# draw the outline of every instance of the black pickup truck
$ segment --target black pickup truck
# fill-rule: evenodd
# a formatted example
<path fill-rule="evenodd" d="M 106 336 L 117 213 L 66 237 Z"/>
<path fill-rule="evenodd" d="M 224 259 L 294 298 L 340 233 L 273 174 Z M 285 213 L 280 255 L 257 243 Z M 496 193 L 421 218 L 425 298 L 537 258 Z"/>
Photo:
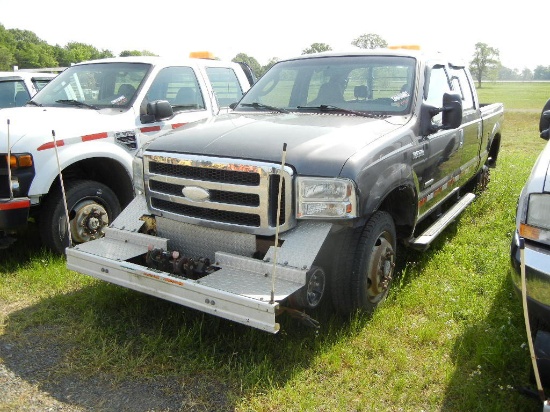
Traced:
<path fill-rule="evenodd" d="M 315 326 L 315 321 L 307 314 L 330 295 L 335 311 L 345 314 L 358 310 L 373 311 L 386 297 L 395 272 L 397 243 L 423 250 L 468 206 L 489 180 L 489 168 L 496 166 L 500 146 L 504 107 L 502 103 L 480 104 L 469 70 L 463 64 L 410 49 L 382 49 L 343 53 L 318 53 L 280 61 L 271 68 L 226 115 L 191 124 L 152 140 L 137 153 L 133 166 L 136 197 L 105 233 L 104 238 L 66 249 L 68 268 L 85 274 L 273 333 L 280 329 L 275 317 L 286 311 Z"/>

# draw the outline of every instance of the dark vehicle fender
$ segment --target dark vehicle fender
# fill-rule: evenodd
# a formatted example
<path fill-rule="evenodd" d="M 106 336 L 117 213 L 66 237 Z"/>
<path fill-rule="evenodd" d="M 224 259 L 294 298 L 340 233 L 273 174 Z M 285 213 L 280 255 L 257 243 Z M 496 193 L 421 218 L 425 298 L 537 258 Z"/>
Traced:
<path fill-rule="evenodd" d="M 380 173 L 367 169 L 364 174 L 359 175 L 356 182 L 358 187 L 359 201 L 359 211 L 361 220 L 366 222 L 373 213 L 378 210 L 382 210 L 388 212 L 392 217 L 397 228 L 398 236 L 407 237 L 411 235 L 414 227 L 417 214 L 418 196 L 418 185 L 415 181 L 415 176 L 411 166 L 405 163 L 393 163 Z"/>

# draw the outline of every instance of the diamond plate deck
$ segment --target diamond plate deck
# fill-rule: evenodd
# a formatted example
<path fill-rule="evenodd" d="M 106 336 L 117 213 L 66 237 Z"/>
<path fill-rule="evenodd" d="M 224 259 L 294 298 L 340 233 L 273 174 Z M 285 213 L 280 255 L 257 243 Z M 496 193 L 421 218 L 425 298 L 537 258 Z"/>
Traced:
<path fill-rule="evenodd" d="M 256 240 L 254 235 L 242 233 L 232 232 L 179 222 L 169 219 L 161 217 L 156 217 L 158 235 L 169 239 L 168 248 L 179 250 L 184 256 L 188 256 L 196 258 L 203 257 L 208 257 L 211 261 L 215 261 L 215 252 L 220 251 L 246 256 L 252 256 L 256 249 Z"/>
<path fill-rule="evenodd" d="M 220 289 L 225 291 L 263 301 L 271 299 L 271 291 L 274 287 L 275 296 L 275 300 L 282 300 L 300 288 L 305 284 L 306 276 L 306 272 L 292 267 L 283 267 L 278 264 L 275 273 L 275 282 L 272 283 L 273 264 L 259 260 L 223 253 L 216 253 L 216 263 L 221 269 L 199 280 L 201 284 L 211 287 Z"/>
<path fill-rule="evenodd" d="M 115 260 L 126 260 L 138 256 L 147 252 L 149 246 L 166 249 L 167 247 L 167 239 L 155 237 L 140 233 L 124 231 L 116 229 L 108 228 L 105 233 L 105 237 L 89 242 L 77 245 L 73 249 Z"/>
<path fill-rule="evenodd" d="M 144 222 L 140 219 L 142 215 L 148 213 L 148 211 L 145 196 L 137 195 L 128 206 L 126 206 L 116 219 L 111 223 L 110 227 L 123 230 L 132 231 L 136 232 L 140 229 Z"/>
<path fill-rule="evenodd" d="M 277 253 L 277 264 L 286 265 L 302 269 L 310 269 L 332 226 L 330 223 L 308 221 L 300 222 L 298 226 L 291 230 L 280 235 L 280 238 L 285 241 Z M 274 257 L 274 248 L 272 245 L 264 258 L 265 261 L 272 261 Z"/>

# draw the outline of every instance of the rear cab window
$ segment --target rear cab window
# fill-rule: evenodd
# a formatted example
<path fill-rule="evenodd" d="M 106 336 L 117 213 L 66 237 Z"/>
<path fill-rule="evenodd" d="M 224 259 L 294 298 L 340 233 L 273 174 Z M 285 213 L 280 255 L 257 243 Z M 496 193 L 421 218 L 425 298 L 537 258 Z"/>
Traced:
<path fill-rule="evenodd" d="M 232 68 L 222 67 L 207 67 L 206 72 L 214 91 L 219 107 L 224 108 L 228 107 L 232 103 L 238 102 L 241 98 L 243 94 L 241 86 L 236 74 Z"/>

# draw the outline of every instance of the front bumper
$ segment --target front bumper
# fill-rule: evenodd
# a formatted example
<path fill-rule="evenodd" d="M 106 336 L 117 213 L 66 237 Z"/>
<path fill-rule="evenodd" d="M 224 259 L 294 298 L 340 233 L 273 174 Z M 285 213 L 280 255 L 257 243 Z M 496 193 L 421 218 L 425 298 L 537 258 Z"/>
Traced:
<path fill-rule="evenodd" d="M 304 286 L 306 282 L 306 274 L 312 265 L 331 228 L 330 224 L 318 222 L 306 222 L 281 235 L 282 242 L 274 262 L 275 247 L 271 246 L 263 261 L 249 257 L 256 240 L 252 235 L 224 231 L 177 222 L 160 217 L 156 217 L 157 236 L 140 233 L 139 230 L 143 223 L 141 216 L 147 213 L 145 199 L 138 195 L 122 212 L 105 232 L 105 237 L 66 249 L 67 268 L 114 284 L 154 296 L 204 312 L 276 334 L 280 329 L 275 317 L 281 312 L 280 302 Z M 197 280 L 187 278 L 144 266 L 135 260 L 151 248 L 183 251 L 182 256 L 207 257 L 220 269 Z"/>
<path fill-rule="evenodd" d="M 547 325 L 550 325 L 550 248 L 531 242 L 526 241 L 524 250 L 525 262 L 525 271 L 528 309 L 529 313 L 535 318 L 542 321 Z M 511 243 L 510 253 L 512 270 L 511 271 L 511 277 L 514 285 L 519 292 L 521 292 L 521 271 L 520 262 L 519 235 L 516 231 Z"/>
<path fill-rule="evenodd" d="M 30 208 L 30 199 L 26 197 L 21 198 L 5 199 L 0 199 L 0 232 L 9 233 L 13 233 L 26 227 Z"/>

